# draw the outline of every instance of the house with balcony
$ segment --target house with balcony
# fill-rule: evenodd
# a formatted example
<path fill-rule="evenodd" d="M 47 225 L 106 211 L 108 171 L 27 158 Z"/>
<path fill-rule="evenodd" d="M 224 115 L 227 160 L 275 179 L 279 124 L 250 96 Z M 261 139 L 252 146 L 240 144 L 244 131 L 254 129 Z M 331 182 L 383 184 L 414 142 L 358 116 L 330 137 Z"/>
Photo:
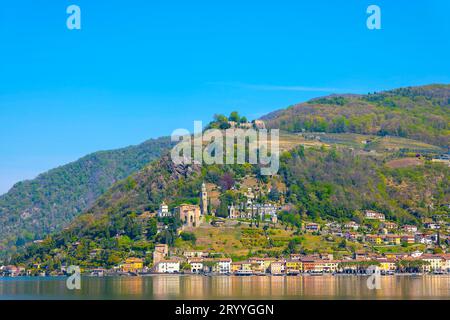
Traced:
<path fill-rule="evenodd" d="M 284 273 L 284 269 L 285 264 L 284 261 L 275 261 L 271 263 L 270 268 L 270 273 L 273 275 L 280 275 Z"/>
<path fill-rule="evenodd" d="M 144 267 L 143 263 L 143 259 L 134 257 L 129 257 L 131 258 L 127 258 L 124 263 L 120 265 L 120 269 L 122 272 L 129 273 L 135 273 L 142 272 L 142 271 Z"/>

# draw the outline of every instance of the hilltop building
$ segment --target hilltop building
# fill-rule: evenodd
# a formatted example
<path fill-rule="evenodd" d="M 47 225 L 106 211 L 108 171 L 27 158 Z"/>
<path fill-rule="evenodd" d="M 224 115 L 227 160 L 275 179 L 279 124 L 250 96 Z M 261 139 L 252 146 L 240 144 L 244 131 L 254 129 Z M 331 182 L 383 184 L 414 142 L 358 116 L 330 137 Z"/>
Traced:
<path fill-rule="evenodd" d="M 253 192 L 252 188 L 249 187 L 247 191 L 247 192 L 244 193 L 245 197 L 246 195 L 247 201 L 247 206 L 251 205 L 255 199 L 256 198 L 254 193 Z"/>
<path fill-rule="evenodd" d="M 228 207 L 229 211 L 229 218 L 232 219 L 236 219 L 240 217 L 240 215 L 235 206 L 233 205 L 235 204 L 230 204 L 232 205 Z"/>
<path fill-rule="evenodd" d="M 121 265 L 120 266 L 121 271 L 124 272 L 129 272 L 136 273 L 142 271 L 143 267 L 143 259 L 132 257 L 128 258 L 127 258 L 125 262 Z"/>
<path fill-rule="evenodd" d="M 175 213 L 178 213 L 181 220 L 184 226 L 193 227 L 197 227 L 201 224 L 202 216 L 200 206 L 197 205 L 183 204 L 178 207 L 175 208 Z"/>

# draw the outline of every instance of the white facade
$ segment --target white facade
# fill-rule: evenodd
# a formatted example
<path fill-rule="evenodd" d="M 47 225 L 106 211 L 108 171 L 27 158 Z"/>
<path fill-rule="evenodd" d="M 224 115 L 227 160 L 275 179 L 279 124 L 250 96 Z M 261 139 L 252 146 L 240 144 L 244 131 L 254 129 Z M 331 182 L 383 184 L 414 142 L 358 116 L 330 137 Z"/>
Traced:
<path fill-rule="evenodd" d="M 427 262 L 430 264 L 426 266 L 423 268 L 427 271 L 443 271 L 445 267 L 446 263 L 446 261 L 444 258 L 437 256 L 422 256 L 422 260 Z"/>
<path fill-rule="evenodd" d="M 158 263 L 157 268 L 157 272 L 160 273 L 176 273 L 180 272 L 180 263 L 177 261 L 162 261 Z"/>
<path fill-rule="evenodd" d="M 163 202 L 160 207 L 158 211 L 158 216 L 161 217 L 166 217 L 171 215 L 169 211 L 168 206 Z"/>
<path fill-rule="evenodd" d="M 191 268 L 191 272 L 194 273 L 198 273 L 202 271 L 204 266 L 203 267 L 203 262 L 190 262 Z"/>
<path fill-rule="evenodd" d="M 231 273 L 231 259 L 223 259 L 218 261 L 217 268 L 218 269 L 217 271 L 222 274 Z"/>

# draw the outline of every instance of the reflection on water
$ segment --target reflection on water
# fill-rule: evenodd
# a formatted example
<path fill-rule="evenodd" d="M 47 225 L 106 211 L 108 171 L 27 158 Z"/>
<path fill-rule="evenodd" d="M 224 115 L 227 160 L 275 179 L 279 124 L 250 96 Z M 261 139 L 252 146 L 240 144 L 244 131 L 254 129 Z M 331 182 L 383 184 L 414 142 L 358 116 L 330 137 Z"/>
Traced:
<path fill-rule="evenodd" d="M 109 277 L 101 278 L 83 277 L 81 290 L 69 291 L 65 284 L 66 278 L 0 278 L 0 299 L 195 299 L 328 299 L 450 299 L 450 275 L 436 276 L 385 276 L 381 278 L 381 290 L 368 290 L 366 283 L 367 277 L 353 276 L 300 276 L 294 277 L 272 276 L 255 276 L 247 277 L 225 276 L 206 276 L 155 275 L 144 277 Z"/>

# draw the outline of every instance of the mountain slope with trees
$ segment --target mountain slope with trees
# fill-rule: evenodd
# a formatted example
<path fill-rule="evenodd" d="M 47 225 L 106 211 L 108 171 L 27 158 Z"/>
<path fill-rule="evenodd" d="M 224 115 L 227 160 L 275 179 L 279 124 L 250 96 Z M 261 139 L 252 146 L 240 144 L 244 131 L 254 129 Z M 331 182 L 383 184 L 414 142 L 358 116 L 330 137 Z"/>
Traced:
<path fill-rule="evenodd" d="M 139 145 L 115 150 L 97 152 L 86 156 L 76 161 L 49 171 L 40 175 L 35 179 L 18 183 L 7 193 L 0 197 L 0 252 L 5 253 L 7 247 L 12 252 L 18 247 L 29 241 L 40 239 L 49 233 L 59 231 L 80 214 L 90 207 L 98 197 L 108 190 L 113 184 L 137 171 L 169 149 L 172 144 L 169 137 L 151 139 Z"/>

